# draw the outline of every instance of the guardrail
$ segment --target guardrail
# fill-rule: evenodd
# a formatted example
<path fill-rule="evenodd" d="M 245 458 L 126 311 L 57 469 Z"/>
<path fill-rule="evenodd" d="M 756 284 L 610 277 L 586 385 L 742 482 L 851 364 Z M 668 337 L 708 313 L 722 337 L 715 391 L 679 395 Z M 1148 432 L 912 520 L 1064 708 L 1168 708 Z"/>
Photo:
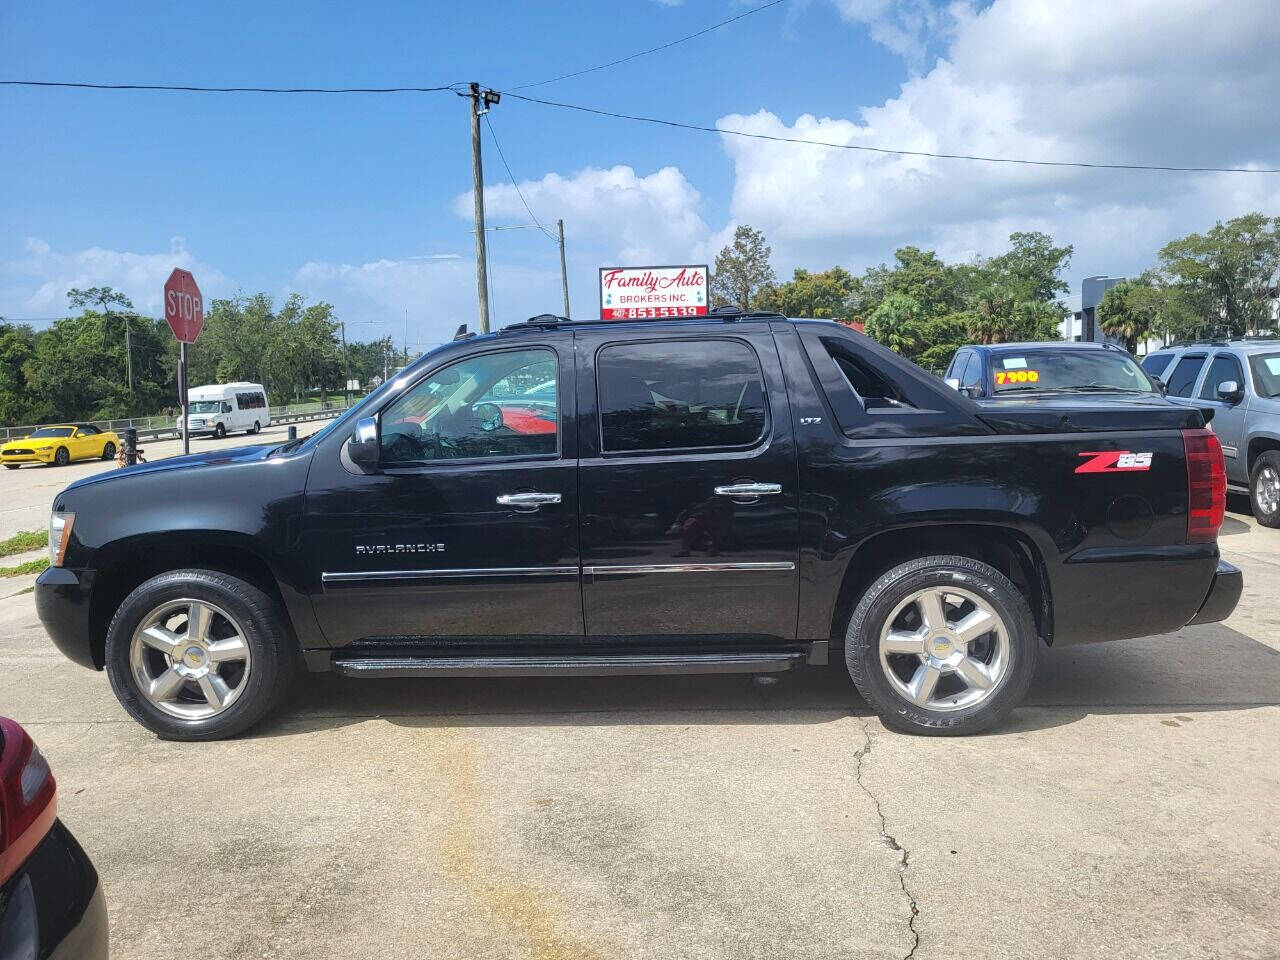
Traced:
<path fill-rule="evenodd" d="M 83 421 L 104 430 L 122 434 L 125 429 L 137 429 L 139 441 L 181 437 L 177 425 L 178 415 L 122 419 Z M 345 400 L 338 400 L 321 406 L 315 404 L 289 405 L 271 409 L 271 425 L 336 418 L 348 408 Z M 0 443 L 25 437 L 44 425 L 27 425 L 29 426 L 0 427 Z"/>

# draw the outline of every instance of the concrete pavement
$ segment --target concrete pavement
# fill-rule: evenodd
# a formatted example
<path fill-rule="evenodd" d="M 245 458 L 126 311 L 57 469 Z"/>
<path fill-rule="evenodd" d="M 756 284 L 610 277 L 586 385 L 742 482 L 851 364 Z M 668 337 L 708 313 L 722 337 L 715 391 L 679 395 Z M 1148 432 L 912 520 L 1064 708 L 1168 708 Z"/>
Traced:
<path fill-rule="evenodd" d="M 1234 513 L 1223 532 L 1222 551 L 1246 570 L 1245 598 L 1231 620 L 1158 638 L 1047 652 L 1026 705 L 992 735 L 963 739 L 918 739 L 886 732 L 837 670 L 809 669 L 763 689 L 737 677 L 368 681 L 309 675 L 285 710 L 254 736 L 224 744 L 188 745 L 159 742 L 125 716 L 101 676 L 63 661 L 40 631 L 29 594 L 0 599 L 0 710 L 29 727 L 59 778 L 62 816 L 94 858 L 106 886 L 116 958 L 291 958 L 836 958 L 1260 958 L 1280 955 L 1280 824 L 1273 812 L 1280 789 L 1280 535 Z"/>

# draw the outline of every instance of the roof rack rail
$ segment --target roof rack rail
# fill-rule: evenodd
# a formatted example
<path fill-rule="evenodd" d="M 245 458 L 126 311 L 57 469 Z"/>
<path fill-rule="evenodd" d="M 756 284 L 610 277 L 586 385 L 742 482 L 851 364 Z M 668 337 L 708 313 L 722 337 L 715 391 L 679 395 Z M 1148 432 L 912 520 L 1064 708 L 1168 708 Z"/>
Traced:
<path fill-rule="evenodd" d="M 651 316 L 622 318 L 614 320 L 603 320 L 595 317 L 583 320 L 576 320 L 553 314 L 542 314 L 503 327 L 499 332 L 515 331 L 533 328 L 552 328 L 565 325 L 578 325 L 607 323 L 614 324 L 654 322 L 703 322 L 714 321 L 733 322 L 750 319 L 785 319 L 784 315 L 771 311 L 744 311 L 734 305 L 712 308 L 707 314 L 682 317 L 657 317 Z"/>

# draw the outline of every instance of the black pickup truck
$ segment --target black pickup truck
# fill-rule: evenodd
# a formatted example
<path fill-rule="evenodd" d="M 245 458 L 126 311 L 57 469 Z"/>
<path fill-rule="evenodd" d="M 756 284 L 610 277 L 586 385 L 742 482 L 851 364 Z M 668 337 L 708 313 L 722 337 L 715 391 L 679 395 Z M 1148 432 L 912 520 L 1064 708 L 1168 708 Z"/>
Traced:
<path fill-rule="evenodd" d="M 1241 572 L 1220 560 L 1216 540 L 1226 500 L 1222 450 L 1198 409 L 1093 395 L 984 409 L 887 349 L 836 323 L 728 310 L 699 319 L 600 323 L 539 317 L 486 336 L 465 336 L 426 355 L 319 433 L 282 445 L 220 450 L 100 474 L 74 483 L 56 497 L 50 529 L 51 565 L 36 585 L 37 610 L 55 644 L 79 665 L 106 670 L 119 700 L 138 721 L 165 738 L 200 740 L 235 735 L 273 708 L 302 666 L 357 677 L 724 672 L 765 673 L 842 657 L 860 693 L 888 724 L 909 731 L 949 735 L 977 731 L 1003 719 L 1028 689 L 1041 644 L 1066 645 L 1163 633 L 1227 617 L 1242 591 Z"/>

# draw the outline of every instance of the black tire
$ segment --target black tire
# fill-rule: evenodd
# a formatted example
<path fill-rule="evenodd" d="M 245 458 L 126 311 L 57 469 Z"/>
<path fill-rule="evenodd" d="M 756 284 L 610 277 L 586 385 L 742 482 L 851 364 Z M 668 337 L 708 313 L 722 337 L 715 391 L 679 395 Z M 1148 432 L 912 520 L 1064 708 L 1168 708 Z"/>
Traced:
<path fill-rule="evenodd" d="M 13 470 L 19 469 L 22 464 L 10 463 L 3 464 L 6 469 Z"/>
<path fill-rule="evenodd" d="M 1280 451 L 1271 450 L 1262 453 L 1257 459 L 1251 472 L 1250 481 L 1250 497 L 1252 512 L 1259 524 L 1271 528 L 1280 528 L 1280 505 L 1267 510 L 1267 504 L 1259 497 L 1260 486 L 1264 479 L 1264 472 L 1269 471 L 1266 479 L 1273 477 L 1280 477 Z"/>
<path fill-rule="evenodd" d="M 261 430 L 261 426 L 259 421 L 255 421 L 253 427 L 250 432 L 251 435 L 257 435 Z"/>
<path fill-rule="evenodd" d="M 1022 699 L 1033 676 L 1041 644 L 1027 600 L 1008 578 L 985 563 L 964 556 L 930 556 L 903 563 L 886 572 L 866 591 L 850 619 L 845 642 L 846 665 L 858 691 L 886 725 L 904 732 L 928 735 L 968 735 L 1001 723 Z M 949 710 L 935 710 L 915 703 L 893 686 L 882 667 L 879 647 L 881 633 L 889 616 L 915 592 L 932 586 L 962 589 L 982 598 L 1002 620 L 1008 637 L 1008 665 L 988 696 L 971 707 Z"/>
<path fill-rule="evenodd" d="M 105 666 L 114 694 L 132 717 L 163 740 L 210 741 L 233 737 L 251 728 L 269 714 L 284 698 L 298 673 L 300 656 L 276 601 L 254 585 L 222 571 L 202 569 L 181 569 L 154 576 L 132 591 L 117 610 L 107 631 Z M 223 711 L 205 719 L 194 720 L 175 717 L 157 707 L 139 690 L 130 665 L 130 646 L 135 628 L 150 611 L 170 600 L 196 599 L 221 607 L 238 620 L 250 653 L 252 666 L 243 682 L 248 685 Z"/>
<path fill-rule="evenodd" d="M 226 430 L 224 424 L 218 423 L 215 427 L 213 435 L 217 439 L 223 439 L 226 435 Z"/>
<path fill-rule="evenodd" d="M 56 450 L 53 462 L 55 466 L 64 467 L 70 463 L 70 457 L 68 449 L 64 447 L 60 447 Z"/>
<path fill-rule="evenodd" d="M 116 448 L 115 444 L 111 442 L 107 442 L 104 446 L 102 456 L 102 460 L 109 461 L 113 459 L 116 455 Z"/>

